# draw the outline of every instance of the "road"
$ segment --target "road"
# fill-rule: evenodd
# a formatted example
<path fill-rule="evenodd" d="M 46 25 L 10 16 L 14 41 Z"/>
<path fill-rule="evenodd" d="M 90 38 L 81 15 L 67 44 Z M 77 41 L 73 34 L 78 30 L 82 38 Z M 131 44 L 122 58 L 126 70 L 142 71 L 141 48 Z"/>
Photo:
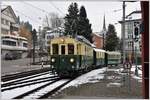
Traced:
<path fill-rule="evenodd" d="M 22 58 L 24 59 L 10 60 L 1 60 L 1 73 L 2 75 L 11 73 L 18 72 L 26 70 L 28 70 L 41 67 L 42 66 L 36 65 L 30 65 L 30 62 L 31 64 L 33 60 L 31 59 L 33 58 Z M 36 62 L 40 61 L 40 58 L 36 58 L 35 61 Z M 44 57 L 44 60 L 47 60 L 47 57 Z"/>

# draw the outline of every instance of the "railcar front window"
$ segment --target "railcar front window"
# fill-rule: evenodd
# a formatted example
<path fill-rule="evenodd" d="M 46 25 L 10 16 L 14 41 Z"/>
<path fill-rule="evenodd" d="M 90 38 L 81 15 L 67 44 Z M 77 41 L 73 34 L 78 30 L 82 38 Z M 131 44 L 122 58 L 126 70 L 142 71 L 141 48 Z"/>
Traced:
<path fill-rule="evenodd" d="M 63 44 L 61 47 L 61 54 L 65 54 L 65 46 Z"/>
<path fill-rule="evenodd" d="M 74 45 L 72 44 L 68 44 L 68 54 L 74 54 Z"/>
<path fill-rule="evenodd" d="M 58 44 L 53 44 L 52 46 L 53 50 L 53 54 L 58 54 Z"/>

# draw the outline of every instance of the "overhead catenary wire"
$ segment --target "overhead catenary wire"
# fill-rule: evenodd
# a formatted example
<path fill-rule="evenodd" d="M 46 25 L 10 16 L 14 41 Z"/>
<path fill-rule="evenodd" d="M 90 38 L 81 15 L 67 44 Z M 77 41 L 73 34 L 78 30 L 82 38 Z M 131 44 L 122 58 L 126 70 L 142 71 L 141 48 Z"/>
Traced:
<path fill-rule="evenodd" d="M 55 5 L 52 1 L 48 2 L 57 10 L 63 15 L 66 15 Z"/>
<path fill-rule="evenodd" d="M 49 14 L 49 12 L 36 6 L 35 6 L 32 4 L 22 1 L 24 3 L 34 8 L 46 13 Z"/>
<path fill-rule="evenodd" d="M 37 23 L 38 24 L 40 24 L 40 22 L 34 19 L 23 13 L 22 12 L 15 9 L 13 9 L 14 11 L 18 13 L 31 20 Z M 4 4 L 1 6 L 9 6 L 11 5 Z"/>
<path fill-rule="evenodd" d="M 48 14 L 51 13 L 47 11 L 36 6 L 35 6 L 32 4 L 22 1 L 23 2 L 28 5 L 39 10 Z M 66 15 L 55 5 L 52 1 L 48 2 L 58 11 L 63 15 Z"/>
<path fill-rule="evenodd" d="M 47 11 L 36 6 L 34 6 L 34 5 L 23 1 L 24 3 L 34 8 L 43 12 L 47 14 L 51 13 Z M 54 3 L 50 2 L 51 5 L 58 11 L 63 15 L 65 15 Z M 46 19 L 49 19 L 47 17 L 46 15 Z M 49 26 L 49 25 L 48 24 L 48 26 Z"/>
<path fill-rule="evenodd" d="M 32 18 L 21 12 L 17 10 L 13 10 L 19 13 L 27 18 L 28 18 L 33 21 L 37 23 L 38 24 L 39 24 L 41 23 L 36 20 Z"/>

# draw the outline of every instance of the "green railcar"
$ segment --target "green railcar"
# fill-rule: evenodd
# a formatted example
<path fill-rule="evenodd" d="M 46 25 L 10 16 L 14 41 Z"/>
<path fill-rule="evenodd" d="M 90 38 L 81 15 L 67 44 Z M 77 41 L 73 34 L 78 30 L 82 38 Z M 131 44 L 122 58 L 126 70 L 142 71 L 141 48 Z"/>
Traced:
<path fill-rule="evenodd" d="M 78 75 L 83 72 L 86 71 L 90 70 L 92 66 L 93 62 L 93 49 L 88 42 L 84 42 L 83 40 L 75 38 L 67 37 L 59 37 L 51 40 L 50 45 L 51 64 L 51 66 L 56 73 L 61 77 L 72 77 Z"/>
<path fill-rule="evenodd" d="M 107 58 L 106 64 L 107 62 L 107 65 L 117 65 L 121 63 L 121 53 L 116 51 L 106 51 L 106 57 L 107 55 L 106 59 Z"/>

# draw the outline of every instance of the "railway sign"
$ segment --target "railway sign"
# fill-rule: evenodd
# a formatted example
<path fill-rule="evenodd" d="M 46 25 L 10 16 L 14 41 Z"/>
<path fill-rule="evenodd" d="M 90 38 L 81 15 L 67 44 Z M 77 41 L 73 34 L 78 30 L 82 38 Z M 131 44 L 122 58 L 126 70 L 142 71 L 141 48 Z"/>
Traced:
<path fill-rule="evenodd" d="M 129 61 L 127 63 L 126 61 L 123 65 L 123 68 L 126 69 L 131 69 L 132 65 Z"/>

